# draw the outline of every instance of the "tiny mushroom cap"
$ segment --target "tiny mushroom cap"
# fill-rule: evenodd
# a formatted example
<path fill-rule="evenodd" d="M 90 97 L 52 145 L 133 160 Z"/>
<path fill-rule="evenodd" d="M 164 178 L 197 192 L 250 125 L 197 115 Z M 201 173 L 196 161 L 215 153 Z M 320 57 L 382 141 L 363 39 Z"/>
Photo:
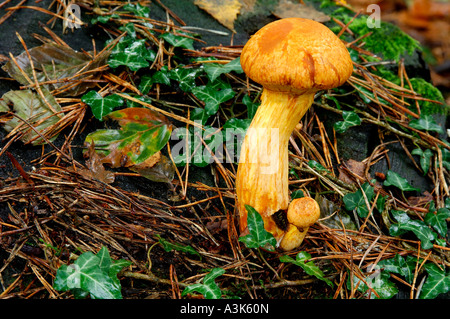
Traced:
<path fill-rule="evenodd" d="M 317 202 L 313 199 L 309 197 L 304 197 L 295 199 L 290 203 L 287 214 L 287 218 L 289 223 L 296 226 L 300 229 L 304 229 L 309 227 L 315 223 L 319 219 L 320 215 L 320 208 Z"/>
<path fill-rule="evenodd" d="M 308 92 L 334 88 L 344 84 L 353 72 L 353 65 L 347 49 L 343 43 L 332 31 L 322 24 L 312 20 L 300 18 L 285 18 L 268 24 L 255 33 L 245 45 L 241 54 L 241 65 L 247 76 L 269 90 L 301 94 Z"/>

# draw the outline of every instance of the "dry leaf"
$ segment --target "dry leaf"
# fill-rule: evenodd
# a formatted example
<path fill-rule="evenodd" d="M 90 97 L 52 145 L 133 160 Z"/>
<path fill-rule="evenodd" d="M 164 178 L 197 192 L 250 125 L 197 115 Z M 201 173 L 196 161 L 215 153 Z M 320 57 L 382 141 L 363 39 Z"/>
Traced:
<path fill-rule="evenodd" d="M 352 159 L 349 159 L 349 160 L 345 162 L 345 168 L 338 168 L 339 172 L 339 180 L 349 184 L 354 184 L 355 182 L 355 175 L 360 176 L 358 177 L 364 178 L 364 173 L 366 168 L 366 164 Z M 351 173 L 347 172 L 350 171 Z"/>
<path fill-rule="evenodd" d="M 319 22 L 326 22 L 330 20 L 330 17 L 323 13 L 324 12 L 317 11 L 314 7 L 299 3 L 298 2 L 294 3 L 287 0 L 282 0 L 272 13 L 277 17 L 281 19 L 282 18 L 291 18 L 293 17 L 310 19 Z"/>
<path fill-rule="evenodd" d="M 83 169 L 78 172 L 86 178 L 94 178 L 105 183 L 110 184 L 114 182 L 115 178 L 114 173 L 106 170 L 103 165 L 102 160 L 99 154 L 95 152 L 95 147 L 93 143 L 89 146 L 89 151 L 88 153 L 89 159 L 86 160 L 86 165 L 89 169 Z"/>
<path fill-rule="evenodd" d="M 242 5 L 239 0 L 195 0 L 194 4 L 206 11 L 212 16 L 220 23 L 229 29 L 234 31 L 234 22 L 240 12 Z"/>

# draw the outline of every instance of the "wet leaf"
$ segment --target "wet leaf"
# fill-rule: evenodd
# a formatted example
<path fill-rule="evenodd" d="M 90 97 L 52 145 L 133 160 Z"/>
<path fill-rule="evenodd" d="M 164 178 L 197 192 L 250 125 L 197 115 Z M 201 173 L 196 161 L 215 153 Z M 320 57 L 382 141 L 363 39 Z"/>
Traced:
<path fill-rule="evenodd" d="M 221 268 L 215 268 L 203 278 L 203 284 L 199 283 L 190 285 L 185 288 L 180 296 L 186 296 L 188 293 L 197 292 L 201 293 L 206 299 L 220 299 L 222 294 L 220 289 L 218 285 L 216 284 L 215 279 L 225 273 L 225 270 Z"/>
<path fill-rule="evenodd" d="M 423 151 L 419 148 L 415 148 L 411 153 L 411 154 L 420 156 L 420 165 L 424 173 L 424 175 L 426 175 L 429 169 L 431 162 L 431 157 L 433 156 L 433 152 L 429 149 L 427 149 L 424 151 Z"/>
<path fill-rule="evenodd" d="M 39 132 L 44 135 L 46 130 L 53 125 L 58 122 L 59 118 L 55 112 L 60 112 L 61 108 L 53 96 L 45 88 L 41 88 L 46 101 L 43 100 L 40 95 L 30 90 L 16 90 L 5 93 L 0 101 L 0 110 L 5 112 L 10 111 L 9 105 L 11 105 L 13 112 L 23 119 L 28 121 Z M 4 124 L 4 129 L 9 132 L 15 132 L 15 134 L 23 134 L 20 139 L 25 143 L 31 143 L 35 145 L 41 144 L 46 142 L 37 133 L 22 121 L 14 116 Z"/>
<path fill-rule="evenodd" d="M 318 11 L 313 7 L 308 5 L 297 2 L 294 3 L 286 0 L 282 0 L 272 12 L 275 16 L 281 19 L 284 18 L 294 18 L 292 17 L 300 18 L 304 18 L 309 19 L 320 22 L 327 22 L 331 18 L 322 12 Z"/>
<path fill-rule="evenodd" d="M 346 132 L 348 128 L 355 126 L 359 126 L 360 125 L 362 121 L 358 115 L 355 112 L 351 111 L 343 111 L 342 115 L 344 120 L 345 121 L 339 121 L 334 124 L 334 127 L 337 133 L 342 133 Z"/>
<path fill-rule="evenodd" d="M 185 92 L 191 92 L 194 87 L 196 86 L 195 84 L 195 80 L 198 75 L 200 71 L 198 68 L 186 68 L 182 66 L 180 66 L 175 69 L 170 70 L 168 77 L 173 80 L 178 82 L 179 84 L 180 89 L 184 91 Z"/>
<path fill-rule="evenodd" d="M 142 77 L 138 88 L 143 94 L 147 94 L 155 83 L 170 85 L 170 80 L 167 66 L 165 66 L 160 69 L 162 70 L 157 71 L 151 75 L 145 75 Z"/>
<path fill-rule="evenodd" d="M 50 91 L 58 89 L 58 96 L 68 96 L 72 97 L 77 96 L 96 85 L 95 80 L 99 78 L 102 73 L 96 72 L 86 73 L 106 64 L 106 61 L 109 55 L 109 51 L 105 51 L 92 59 L 86 54 L 75 51 L 69 47 L 64 46 L 52 43 L 47 43 L 40 46 L 32 48 L 28 50 L 35 68 L 35 72 L 38 82 L 60 80 L 62 81 L 46 85 Z M 2 67 L 10 76 L 23 85 L 28 85 L 30 84 L 13 61 L 10 61 Z M 15 58 L 19 67 L 23 70 L 32 81 L 34 81 L 33 74 L 30 61 L 25 51 Z M 71 81 L 63 81 L 69 77 Z"/>
<path fill-rule="evenodd" d="M 403 191 L 420 191 L 420 189 L 412 187 L 406 179 L 400 176 L 400 175 L 393 171 L 389 170 L 386 175 L 386 179 L 383 183 L 384 186 L 394 186 L 398 188 Z"/>
<path fill-rule="evenodd" d="M 374 188 L 367 182 L 362 185 L 360 189 L 354 193 L 346 194 L 343 198 L 344 203 L 347 210 L 351 211 L 356 209 L 357 213 L 361 218 L 366 218 L 369 212 L 369 209 L 364 196 L 363 191 L 370 206 L 370 203 L 374 197 Z"/>
<path fill-rule="evenodd" d="M 188 245 L 184 245 L 177 243 L 173 243 L 163 238 L 159 235 L 157 235 L 158 241 L 163 247 L 166 252 L 169 252 L 173 250 L 179 251 L 195 255 L 201 257 L 201 256 L 192 246 Z"/>
<path fill-rule="evenodd" d="M 127 4 L 123 6 L 123 10 L 131 11 L 135 15 L 139 17 L 144 17 L 149 18 L 150 16 L 150 9 L 148 6 L 144 6 L 138 3 L 134 4 L 128 3 Z"/>
<path fill-rule="evenodd" d="M 124 100 L 119 96 L 114 94 L 103 97 L 96 91 L 90 91 L 82 96 L 81 100 L 90 106 L 93 114 L 98 120 L 102 120 L 104 116 L 108 115 L 113 109 L 122 105 Z"/>
<path fill-rule="evenodd" d="M 130 170 L 135 172 L 148 179 L 157 182 L 171 182 L 175 174 L 175 169 L 172 162 L 165 156 L 160 153 L 162 152 L 157 152 L 142 163 L 135 165 L 129 167 Z"/>
<path fill-rule="evenodd" d="M 447 219 L 450 218 L 450 210 L 446 208 L 440 208 L 435 212 L 431 212 L 426 215 L 425 220 L 426 224 L 427 224 L 435 229 L 438 233 L 440 235 L 443 237 L 447 236 L 448 229 L 447 224 Z"/>
<path fill-rule="evenodd" d="M 390 275 L 386 272 L 382 272 L 374 276 L 370 275 L 365 278 L 365 280 L 368 284 L 364 283 L 361 279 L 354 275 L 353 278 L 353 283 L 356 288 L 357 286 L 357 291 L 364 293 L 365 296 L 371 299 L 389 299 L 395 296 L 399 292 L 396 286 L 390 279 Z M 347 285 L 350 290 L 351 287 L 351 281 L 349 277 L 347 280 Z"/>
<path fill-rule="evenodd" d="M 326 282 L 329 286 L 333 288 L 333 284 L 330 280 L 326 278 L 321 269 L 315 265 L 313 261 L 305 262 L 312 257 L 308 252 L 300 251 L 296 256 L 295 261 L 291 256 L 284 255 L 279 258 L 280 262 L 289 263 L 295 264 L 300 267 L 309 275 L 314 276 L 318 279 Z"/>
<path fill-rule="evenodd" d="M 429 249 L 433 247 L 432 241 L 436 240 L 436 235 L 428 226 L 425 222 L 418 220 L 414 220 L 409 217 L 406 212 L 400 211 L 392 210 L 392 216 L 396 219 L 398 223 L 392 224 L 389 230 L 390 235 L 395 236 L 400 236 L 408 231 L 412 231 L 420 240 L 422 249 Z"/>
<path fill-rule="evenodd" d="M 202 101 L 205 102 L 205 107 L 206 115 L 210 116 L 216 114 L 221 104 L 233 98 L 236 93 L 233 89 L 229 88 L 224 89 L 220 90 L 216 90 L 215 88 L 208 86 L 199 86 L 193 88 L 192 91 L 193 94 Z"/>
<path fill-rule="evenodd" d="M 235 72 L 239 74 L 243 73 L 243 70 L 240 63 L 240 58 L 237 58 L 225 64 L 213 63 L 207 63 L 203 64 L 203 67 L 207 75 L 211 82 L 215 81 L 221 74 L 227 74 L 225 73 Z"/>
<path fill-rule="evenodd" d="M 96 255 L 91 252 L 85 252 L 78 257 L 72 265 L 62 265 L 57 271 L 53 287 L 59 291 L 80 290 L 85 293 L 89 293 L 93 299 L 122 299 L 120 282 L 117 277 L 118 272 L 124 267 L 129 266 L 131 263 L 125 260 L 120 260 L 116 261 L 112 260 L 106 248 L 104 246 Z M 85 294 L 80 295 L 85 297 Z"/>
<path fill-rule="evenodd" d="M 242 6 L 239 0 L 194 0 L 194 4 L 200 8 L 208 12 L 212 16 L 220 23 L 229 29 L 234 31 L 234 23 L 239 13 Z"/>
<path fill-rule="evenodd" d="M 408 283 L 412 283 L 414 275 L 415 267 L 416 263 L 416 259 L 410 256 L 406 256 L 406 260 L 398 254 L 394 258 L 382 260 L 377 264 L 382 270 L 391 273 L 396 273 L 404 277 Z"/>
<path fill-rule="evenodd" d="M 432 131 L 439 133 L 443 133 L 443 128 L 435 122 L 434 118 L 430 115 L 423 115 L 422 117 L 418 119 L 414 119 L 409 122 L 409 126 L 411 127 L 419 130 Z"/>
<path fill-rule="evenodd" d="M 92 143 L 89 147 L 89 158 L 86 162 L 87 169 L 82 169 L 78 171 L 81 175 L 87 178 L 94 178 L 108 184 L 113 183 L 115 179 L 114 173 L 106 170 L 103 165 L 101 158 L 98 153 L 95 152 L 95 145 Z"/>
<path fill-rule="evenodd" d="M 126 109 L 115 111 L 107 115 L 107 118 L 118 122 L 121 128 L 116 130 L 112 129 L 101 129 L 89 134 L 86 138 L 85 142 L 88 146 L 94 142 L 98 153 L 102 156 L 103 163 L 109 164 L 113 167 L 127 167 L 143 163 L 165 146 L 171 134 L 172 127 L 165 117 L 149 109 L 143 108 L 126 108 Z"/>
<path fill-rule="evenodd" d="M 259 248 L 261 247 L 270 251 L 273 251 L 276 246 L 276 240 L 274 236 L 270 233 L 265 230 L 264 226 L 264 222 L 260 214 L 252 207 L 248 205 L 245 205 L 246 209 L 248 213 L 247 218 L 247 223 L 248 229 L 250 234 L 245 236 L 239 237 L 239 241 L 243 242 L 248 248 Z"/>
<path fill-rule="evenodd" d="M 131 37 L 123 37 L 119 42 L 112 51 L 108 60 L 108 63 L 111 68 L 116 68 L 120 66 L 126 66 L 133 71 L 137 71 L 142 68 L 149 67 L 149 61 L 153 61 L 156 57 L 156 53 L 152 50 L 147 48 L 145 45 L 145 39 L 138 40 Z"/>
<path fill-rule="evenodd" d="M 434 299 L 439 295 L 450 291 L 450 272 L 440 269 L 436 264 L 428 263 L 424 265 L 424 267 L 428 274 L 428 276 L 423 286 L 419 298 L 422 299 Z"/>
<path fill-rule="evenodd" d="M 194 50 L 193 42 L 194 44 L 194 39 L 186 37 L 181 35 L 177 35 L 172 33 L 165 33 L 159 36 L 162 38 L 170 44 L 175 47 L 179 47 L 184 48 L 190 50 Z"/>

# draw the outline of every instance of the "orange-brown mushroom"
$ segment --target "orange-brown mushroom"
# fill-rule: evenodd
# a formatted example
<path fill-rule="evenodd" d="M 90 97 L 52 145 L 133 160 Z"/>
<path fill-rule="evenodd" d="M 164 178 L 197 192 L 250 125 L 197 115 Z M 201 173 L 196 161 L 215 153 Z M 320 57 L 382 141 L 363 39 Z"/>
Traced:
<path fill-rule="evenodd" d="M 349 53 L 342 41 L 330 30 L 322 24 L 311 20 L 299 18 L 286 18 L 268 24 L 255 33 L 244 47 L 241 56 L 241 66 L 248 77 L 263 86 L 260 105 L 253 119 L 242 144 L 236 182 L 236 191 L 240 216 L 240 231 L 244 232 L 247 226 L 247 213 L 244 205 L 250 205 L 260 213 L 264 220 L 266 230 L 272 233 L 280 243 L 287 230 L 279 228 L 271 216 L 276 212 L 287 209 L 289 204 L 288 175 L 288 141 L 292 132 L 312 103 L 316 92 L 337 87 L 345 83 L 352 73 L 353 68 Z"/>

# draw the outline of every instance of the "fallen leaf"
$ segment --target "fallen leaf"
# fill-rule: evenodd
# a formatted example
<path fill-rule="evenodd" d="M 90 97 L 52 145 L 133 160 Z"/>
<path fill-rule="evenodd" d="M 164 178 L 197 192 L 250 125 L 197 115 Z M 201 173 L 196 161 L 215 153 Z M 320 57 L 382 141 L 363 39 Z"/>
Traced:
<path fill-rule="evenodd" d="M 45 136 L 46 129 L 57 123 L 59 119 L 55 112 L 60 112 L 61 108 L 49 91 L 43 87 L 41 87 L 42 92 L 45 99 L 45 102 L 39 94 L 35 93 L 31 90 L 12 90 L 4 94 L 0 103 L 0 112 L 9 112 L 11 106 L 14 113 L 21 118 L 25 120 L 35 128 L 41 134 Z M 4 124 L 4 129 L 12 134 L 21 134 L 20 139 L 25 143 L 31 143 L 35 146 L 46 142 L 32 128 L 17 117 L 13 117 Z"/>
<path fill-rule="evenodd" d="M 83 93 L 88 89 L 96 86 L 95 80 L 99 78 L 101 72 L 93 72 L 85 73 L 88 71 L 93 71 L 97 68 L 106 64 L 106 60 L 110 53 L 107 50 L 91 59 L 87 54 L 75 51 L 69 47 L 51 43 L 47 43 L 42 45 L 28 50 L 30 56 L 35 70 L 36 77 L 38 82 L 51 81 L 57 81 L 46 85 L 50 91 L 57 89 L 60 93 L 57 95 L 74 97 Z M 23 74 L 20 69 L 34 82 L 33 73 L 27 51 L 15 57 L 17 65 L 11 60 L 2 67 L 10 76 L 23 85 L 30 85 L 29 81 Z"/>
<path fill-rule="evenodd" d="M 175 173 L 175 169 L 172 162 L 165 156 L 160 151 L 166 144 L 171 135 L 172 127 L 171 123 L 162 115 L 156 112 L 146 108 L 134 107 L 130 107 L 125 109 L 116 111 L 109 114 L 105 117 L 118 122 L 121 128 L 119 129 L 102 129 L 89 134 L 86 138 L 85 143 L 89 148 L 93 145 L 103 164 L 107 164 L 114 168 L 121 167 L 126 167 L 131 170 L 150 180 L 158 182 L 168 182 L 172 180 Z"/>
<path fill-rule="evenodd" d="M 220 23 L 232 31 L 234 31 L 234 22 L 240 12 L 242 5 L 239 0 L 195 0 L 194 4 L 206 11 L 212 16 Z"/>
<path fill-rule="evenodd" d="M 354 184 L 355 182 L 355 177 L 352 175 L 356 175 L 363 178 L 365 173 L 366 165 L 365 163 L 361 162 L 351 159 L 347 160 L 349 161 L 344 162 L 344 166 L 338 168 L 339 174 L 339 180 L 349 184 Z"/>
<path fill-rule="evenodd" d="M 327 22 L 331 18 L 322 12 L 318 11 L 313 7 L 297 2 L 294 3 L 287 0 L 283 0 L 279 2 L 278 6 L 274 9 L 272 13 L 277 17 L 281 19 L 284 18 L 294 18 L 292 17 L 301 18 L 305 18 L 313 20 L 319 22 Z"/>
<path fill-rule="evenodd" d="M 101 158 L 99 154 L 95 152 L 95 145 L 92 143 L 89 147 L 88 156 L 90 157 L 86 161 L 86 165 L 89 169 L 83 169 L 79 170 L 80 174 L 87 178 L 94 178 L 103 182 L 109 184 L 113 183 L 115 179 L 114 173 L 105 169 L 102 162 Z"/>

